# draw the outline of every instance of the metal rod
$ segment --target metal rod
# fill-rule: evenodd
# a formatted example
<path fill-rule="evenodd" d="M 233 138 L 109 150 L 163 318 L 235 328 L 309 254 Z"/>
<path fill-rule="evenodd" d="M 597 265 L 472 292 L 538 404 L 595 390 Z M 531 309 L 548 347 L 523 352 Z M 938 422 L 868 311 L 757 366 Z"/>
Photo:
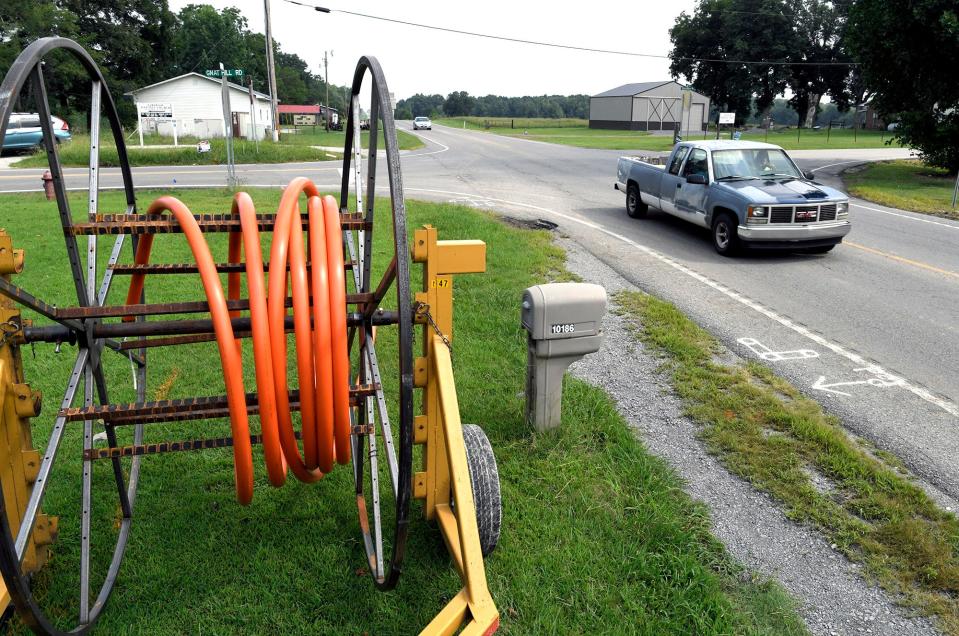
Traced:
<path fill-rule="evenodd" d="M 73 235 L 86 235 L 93 234 L 106 235 L 129 234 L 153 234 L 182 233 L 182 228 L 176 220 L 168 217 L 137 215 L 99 215 L 93 222 L 72 224 L 66 232 Z M 205 233 L 228 232 L 241 232 L 240 216 L 229 214 L 199 214 L 194 216 L 201 231 Z M 367 226 L 364 218 L 351 215 L 341 215 L 341 225 L 343 229 L 359 229 Z M 275 224 L 275 215 L 258 215 L 257 227 L 262 231 L 272 231 Z"/>
<path fill-rule="evenodd" d="M 208 301 L 188 301 L 190 302 L 117 305 L 90 307 L 70 307 L 55 309 L 55 319 L 67 319 L 74 318 L 79 319 L 119 317 L 144 315 L 148 316 L 193 313 L 206 313 L 210 311 Z M 372 299 L 372 294 L 346 294 L 346 304 L 368 304 Z M 249 310 L 249 299 L 227 300 L 227 308 L 231 311 L 240 311 Z M 292 307 L 292 301 L 288 297 L 285 304 L 287 308 Z"/>
<path fill-rule="evenodd" d="M 92 465 L 83 465 L 81 493 L 81 538 L 79 623 L 83 624 L 89 622 L 89 594 L 90 578 Z M 90 119 L 89 183 L 88 192 L 88 217 L 95 218 L 98 211 L 99 167 L 101 84 L 95 80 L 92 84 Z M 89 298 L 96 298 L 96 273 L 98 236 L 92 235 L 87 238 L 87 294 Z M 94 379 L 92 369 L 87 365 L 84 374 L 84 403 L 86 407 L 93 407 L 93 391 Z M 93 421 L 88 419 L 84 421 L 83 440 L 84 450 L 93 449 Z"/>
<path fill-rule="evenodd" d="M 145 322 L 100 323 L 94 326 L 93 333 L 95 338 L 128 338 L 199 334 L 214 334 L 213 322 L 209 319 L 190 319 L 188 320 L 169 320 Z M 37 327 L 28 326 L 23 328 L 23 338 L 25 343 L 39 342 L 64 343 L 75 344 L 77 340 L 75 331 L 57 324 Z M 398 313 L 390 310 L 376 310 L 370 320 L 373 325 L 380 326 L 397 324 L 400 320 Z M 247 337 L 252 327 L 249 316 L 231 319 L 235 337 Z M 364 324 L 363 314 L 351 311 L 347 316 L 347 325 L 354 326 Z M 119 351 L 135 348 L 136 343 L 115 343 L 115 349 Z M 286 331 L 293 329 L 293 317 L 288 315 L 285 319 Z"/>
<path fill-rule="evenodd" d="M 78 301 L 82 305 L 89 304 L 84 284 L 84 279 L 76 240 L 69 234 L 73 223 L 57 149 L 56 138 L 53 130 L 50 109 L 41 64 L 37 64 L 33 70 L 34 89 L 43 136 L 43 142 L 46 150 L 54 187 L 61 224 L 63 229 L 67 252 Z"/>
<path fill-rule="evenodd" d="M 161 275 L 174 274 L 194 274 L 199 272 L 199 267 L 194 263 L 153 263 L 143 264 L 125 263 L 109 267 L 115 275 L 148 274 L 157 274 Z M 215 268 L 220 273 L 230 273 L 235 272 L 246 273 L 246 263 L 239 263 L 216 263 Z M 348 261 L 344 263 L 344 269 L 349 270 L 353 269 L 352 262 Z M 306 266 L 307 272 L 312 271 L 311 263 L 307 261 Z M 264 272 L 269 272 L 269 264 L 267 261 L 264 265 Z M 289 271 L 289 263 L 286 270 Z"/>
<path fill-rule="evenodd" d="M 218 395 L 165 400 L 141 403 L 108 404 L 77 408 L 69 407 L 61 410 L 57 415 L 68 421 L 77 421 L 87 419 L 99 419 L 107 423 L 128 424 L 135 420 L 158 422 L 167 421 L 166 416 L 185 418 L 192 413 L 206 413 L 223 410 L 228 413 L 228 401 L 226 395 Z M 351 398 L 361 398 L 365 396 L 374 395 L 379 387 L 368 384 L 350 386 L 349 393 Z M 259 406 L 258 393 L 245 393 L 245 401 L 252 414 L 258 412 Z M 293 390 L 288 393 L 291 403 L 299 403 L 299 390 Z"/>
<path fill-rule="evenodd" d="M 46 449 L 43 456 L 38 474 L 33 486 L 16 538 L 15 546 L 18 559 L 22 562 L 29 537 L 32 535 L 40 505 L 45 494 L 53 464 L 61 443 L 66 422 L 66 418 L 58 416 L 54 422 Z M 89 358 L 89 349 L 81 349 L 78 353 L 61 404 L 61 410 L 70 408 L 80 383 L 80 378 Z"/>

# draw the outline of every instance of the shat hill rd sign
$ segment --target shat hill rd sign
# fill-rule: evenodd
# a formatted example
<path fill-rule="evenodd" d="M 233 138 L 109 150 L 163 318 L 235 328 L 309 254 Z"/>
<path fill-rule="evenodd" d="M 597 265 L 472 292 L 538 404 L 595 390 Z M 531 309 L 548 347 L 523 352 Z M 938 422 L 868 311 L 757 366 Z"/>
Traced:
<path fill-rule="evenodd" d="M 242 78 L 245 72 L 241 69 L 228 69 L 224 70 L 218 69 L 209 69 L 204 72 L 207 77 L 220 78 L 225 74 L 227 78 Z"/>

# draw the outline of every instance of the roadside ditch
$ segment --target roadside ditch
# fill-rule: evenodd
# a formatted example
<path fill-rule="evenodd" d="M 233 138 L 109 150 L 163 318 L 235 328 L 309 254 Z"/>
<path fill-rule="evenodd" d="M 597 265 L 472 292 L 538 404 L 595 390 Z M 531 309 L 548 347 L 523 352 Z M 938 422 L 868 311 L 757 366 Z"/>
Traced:
<path fill-rule="evenodd" d="M 725 544 L 733 557 L 759 576 L 775 579 L 798 601 L 798 609 L 809 630 L 815 634 L 939 634 L 933 621 L 919 614 L 938 614 L 945 631 L 956 634 L 955 609 L 950 592 L 926 588 L 946 572 L 936 569 L 931 553 L 926 555 L 930 571 L 903 576 L 895 554 L 885 554 L 878 560 L 857 541 L 875 521 L 847 513 L 850 480 L 837 479 L 839 467 L 822 468 L 818 463 L 790 456 L 796 435 L 794 426 L 761 426 L 758 444 L 774 452 L 781 443 L 784 461 L 778 465 L 767 455 L 762 462 L 734 444 L 746 436 L 733 427 L 724 429 L 709 422 L 709 411 L 675 380 L 675 363 L 662 347 L 644 337 L 634 304 L 642 292 L 570 239 L 560 238 L 557 243 L 567 251 L 567 268 L 583 280 L 605 285 L 611 301 L 604 325 L 606 340 L 601 351 L 571 366 L 572 374 L 608 391 L 619 411 L 650 450 L 667 461 L 686 483 L 686 491 L 709 508 L 714 534 Z M 688 338 L 711 351 L 712 358 L 695 364 L 715 367 L 721 381 L 728 368 L 727 385 L 707 386 L 706 391 L 733 392 L 735 381 L 764 385 L 781 402 L 795 402 L 808 410 L 815 405 L 768 371 L 741 360 L 683 317 L 666 338 Z M 851 470 L 872 469 L 880 476 L 873 489 L 879 493 L 891 479 L 904 498 L 910 498 L 900 520 L 910 526 L 913 507 L 919 506 L 923 514 L 951 528 L 956 518 L 938 510 L 902 472 L 901 468 L 869 452 L 869 447 L 833 426 L 835 430 L 857 454 Z M 739 421 L 735 403 L 721 410 L 720 420 Z M 788 474 L 788 489 L 779 488 L 776 473 Z M 922 561 L 925 556 L 913 553 L 913 563 Z M 734 376 L 749 368 L 750 377 Z M 915 541 L 902 549 L 914 549 Z"/>

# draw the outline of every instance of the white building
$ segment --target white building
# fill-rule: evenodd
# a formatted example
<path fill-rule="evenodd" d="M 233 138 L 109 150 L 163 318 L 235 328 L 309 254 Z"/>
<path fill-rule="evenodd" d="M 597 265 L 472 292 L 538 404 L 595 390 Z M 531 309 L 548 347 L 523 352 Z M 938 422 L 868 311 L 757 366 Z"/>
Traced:
<path fill-rule="evenodd" d="M 590 97 L 589 128 L 649 131 L 670 130 L 705 131 L 710 108 L 710 99 L 699 92 L 688 90 L 691 102 L 684 122 L 683 99 L 684 86 L 675 81 L 664 81 L 627 84 Z"/>
<path fill-rule="evenodd" d="M 125 93 L 136 103 L 144 106 L 148 104 L 172 106 L 172 118 L 142 118 L 141 123 L 145 133 L 152 132 L 172 138 L 174 122 L 178 136 L 193 136 L 204 138 L 225 136 L 225 131 L 220 79 L 208 77 L 192 72 Z M 228 82 L 233 135 L 238 137 L 263 139 L 272 128 L 271 104 L 269 95 L 254 91 L 252 108 L 249 88 Z"/>

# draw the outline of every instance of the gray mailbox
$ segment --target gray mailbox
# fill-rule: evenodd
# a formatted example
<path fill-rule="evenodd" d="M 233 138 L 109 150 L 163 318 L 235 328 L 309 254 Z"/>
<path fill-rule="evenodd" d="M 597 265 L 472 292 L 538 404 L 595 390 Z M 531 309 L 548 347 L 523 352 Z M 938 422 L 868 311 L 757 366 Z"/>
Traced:
<path fill-rule="evenodd" d="M 605 289 L 598 285 L 582 283 L 554 283 L 530 287 L 524 291 L 522 306 L 522 325 L 528 332 L 528 360 L 526 390 L 526 420 L 540 432 L 560 425 L 563 375 L 570 364 L 587 354 L 595 352 L 600 348 L 603 338 L 601 328 L 607 300 Z"/>

